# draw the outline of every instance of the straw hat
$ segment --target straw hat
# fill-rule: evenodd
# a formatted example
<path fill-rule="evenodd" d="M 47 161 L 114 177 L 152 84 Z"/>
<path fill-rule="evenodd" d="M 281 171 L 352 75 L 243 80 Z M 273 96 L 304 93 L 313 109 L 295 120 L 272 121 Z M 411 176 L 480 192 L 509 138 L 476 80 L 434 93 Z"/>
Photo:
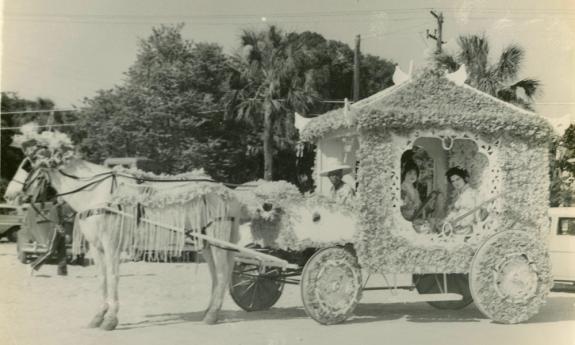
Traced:
<path fill-rule="evenodd" d="M 338 159 L 331 157 L 329 157 L 326 162 L 325 166 L 327 166 L 320 172 L 320 176 L 326 176 L 331 172 L 337 171 L 338 170 L 342 170 L 343 174 L 351 172 L 352 168 L 349 165 L 341 164 Z"/>

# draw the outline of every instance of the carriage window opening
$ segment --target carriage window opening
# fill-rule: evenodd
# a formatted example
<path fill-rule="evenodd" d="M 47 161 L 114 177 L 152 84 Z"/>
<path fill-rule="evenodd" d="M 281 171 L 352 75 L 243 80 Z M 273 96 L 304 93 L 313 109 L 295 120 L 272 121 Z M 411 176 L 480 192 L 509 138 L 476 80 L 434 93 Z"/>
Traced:
<path fill-rule="evenodd" d="M 456 234 L 467 235 L 473 233 L 476 224 L 484 220 L 488 214 L 484 208 L 480 198 L 483 174 L 489 164 L 487 157 L 479 152 L 477 143 L 470 139 L 451 139 L 448 149 L 440 138 L 427 138 L 423 137 L 415 140 L 414 144 L 401 155 L 401 195 L 402 205 L 400 209 L 403 218 L 411 222 L 415 231 L 419 233 L 440 233 L 448 229 Z"/>

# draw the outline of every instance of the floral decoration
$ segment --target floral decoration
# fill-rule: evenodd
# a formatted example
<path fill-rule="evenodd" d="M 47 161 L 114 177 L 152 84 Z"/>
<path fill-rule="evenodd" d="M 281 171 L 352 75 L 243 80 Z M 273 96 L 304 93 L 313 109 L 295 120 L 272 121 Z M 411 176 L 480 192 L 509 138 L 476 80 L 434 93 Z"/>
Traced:
<path fill-rule="evenodd" d="M 33 166 L 39 167 L 54 168 L 67 164 L 71 160 L 76 157 L 76 154 L 71 140 L 65 133 L 48 131 L 40 133 L 37 123 L 29 123 L 22 126 L 20 130 L 22 134 L 13 136 L 13 145 L 22 148 L 25 154 L 30 160 Z"/>
<path fill-rule="evenodd" d="M 303 130 L 302 139 L 308 141 L 314 141 L 328 133 L 340 128 L 358 126 L 361 131 L 380 130 L 408 131 L 415 128 L 427 128 L 464 130 L 473 129 L 479 134 L 494 137 L 506 135 L 520 139 L 528 139 L 532 144 L 545 142 L 555 135 L 552 128 L 546 120 L 535 114 L 502 102 L 467 86 L 459 86 L 445 78 L 441 72 L 429 69 L 423 69 L 400 89 L 362 108 L 353 110 L 355 122 L 351 124 L 347 123 L 342 109 L 334 110 L 311 120 Z"/>
<path fill-rule="evenodd" d="M 251 232 L 253 240 L 269 248 L 288 250 L 303 250 L 307 248 L 317 248 L 349 243 L 354 239 L 350 238 L 343 238 L 333 231 L 333 236 L 326 236 L 330 239 L 320 241 L 305 237 L 305 229 L 295 229 L 302 226 L 302 217 L 311 216 L 311 210 L 317 209 L 326 210 L 343 217 L 354 217 L 356 213 L 350 206 L 344 206 L 322 196 L 309 194 L 301 195 L 296 186 L 284 181 L 259 181 L 246 183 L 252 187 L 239 188 L 238 197 L 247 209 L 251 217 Z M 308 212 L 302 214 L 302 209 Z"/>
<path fill-rule="evenodd" d="M 327 133 L 343 128 L 349 128 L 355 126 L 355 116 L 346 118 L 343 109 L 337 109 L 326 113 L 318 117 L 312 118 L 301 133 L 301 138 L 302 140 L 311 142 Z M 354 121 L 350 122 L 350 118 L 354 118 Z M 354 112 L 357 110 L 348 110 Z"/>
<path fill-rule="evenodd" d="M 518 323 L 526 320 L 538 312 L 553 284 L 553 280 L 549 256 L 545 244 L 545 238 L 536 235 L 515 231 L 501 236 L 495 240 L 489 241 L 489 245 L 481 250 L 475 263 L 471 278 L 474 288 L 474 297 L 481 310 L 492 319 L 504 323 Z M 532 294 L 526 296 L 519 303 L 508 296 L 502 296 L 498 289 L 497 274 L 501 274 L 501 266 L 511 254 L 517 253 L 528 259 L 529 265 L 537 274 L 537 284 Z"/>
<path fill-rule="evenodd" d="M 354 240 L 360 264 L 371 272 L 458 273 L 468 273 L 474 253 L 488 235 L 504 230 L 519 229 L 531 232 L 544 232 L 547 224 L 546 209 L 548 202 L 548 168 L 547 145 L 554 135 L 551 126 L 542 118 L 534 114 L 504 103 L 466 86 L 459 86 L 448 80 L 438 71 L 423 70 L 399 90 L 381 98 L 360 109 L 356 109 L 354 126 L 360 135 L 359 159 L 360 163 L 359 176 L 358 230 Z M 494 210 L 494 216 L 501 219 L 500 228 L 487 228 L 482 234 L 466 240 L 462 238 L 427 238 L 414 232 L 412 237 L 394 235 L 392 230 L 399 227 L 396 221 L 401 203 L 393 193 L 384 193 L 389 183 L 396 183 L 399 172 L 392 169 L 399 160 L 398 151 L 393 148 L 391 134 L 405 135 L 423 129 L 444 130 L 462 132 L 471 131 L 499 149 L 497 166 L 502 167 L 499 174 L 504 190 L 499 204 L 503 206 Z M 316 140 L 346 126 L 342 111 L 330 112 L 311 121 L 302 134 L 303 139 L 310 141 Z M 456 158 L 465 166 L 478 172 L 486 169 L 483 161 L 474 162 L 475 166 L 463 157 Z M 463 156 L 467 156 L 469 149 L 461 148 Z"/>

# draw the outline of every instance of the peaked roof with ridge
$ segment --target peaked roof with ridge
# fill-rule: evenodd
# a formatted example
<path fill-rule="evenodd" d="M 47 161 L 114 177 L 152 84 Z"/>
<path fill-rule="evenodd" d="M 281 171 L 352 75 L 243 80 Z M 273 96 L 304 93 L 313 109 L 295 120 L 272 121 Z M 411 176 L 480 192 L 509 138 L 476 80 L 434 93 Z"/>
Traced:
<path fill-rule="evenodd" d="M 458 84 L 442 72 L 428 68 L 420 71 L 413 77 L 400 84 L 385 89 L 352 105 L 346 111 L 345 107 L 328 112 L 311 120 L 301 133 L 302 140 L 314 141 L 336 130 L 347 128 L 363 132 L 387 130 L 402 131 L 425 128 L 450 129 L 475 132 L 483 135 L 496 136 L 508 135 L 515 138 L 537 142 L 548 141 L 554 134 L 551 126 L 544 118 L 532 112 L 503 101 L 463 83 Z"/>

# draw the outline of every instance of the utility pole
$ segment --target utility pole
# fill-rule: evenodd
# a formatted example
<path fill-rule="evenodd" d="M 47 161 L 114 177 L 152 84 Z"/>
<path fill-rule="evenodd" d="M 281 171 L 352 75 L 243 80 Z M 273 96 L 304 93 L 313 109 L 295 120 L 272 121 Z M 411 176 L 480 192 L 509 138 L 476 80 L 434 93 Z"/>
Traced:
<path fill-rule="evenodd" d="M 435 39 L 437 48 L 436 49 L 436 53 L 441 53 L 442 51 L 442 44 L 444 44 L 447 42 L 442 41 L 442 27 L 444 19 L 443 14 L 442 12 L 438 14 L 434 11 L 430 11 L 431 14 L 436 18 L 437 22 L 437 29 L 434 30 L 434 34 L 430 34 L 428 29 L 426 32 L 427 32 L 427 38 Z"/>
<path fill-rule="evenodd" d="M 353 100 L 354 102 L 359 100 L 360 84 L 360 42 L 361 40 L 360 35 L 356 35 L 355 42 L 354 59 L 354 63 L 353 86 Z"/>

